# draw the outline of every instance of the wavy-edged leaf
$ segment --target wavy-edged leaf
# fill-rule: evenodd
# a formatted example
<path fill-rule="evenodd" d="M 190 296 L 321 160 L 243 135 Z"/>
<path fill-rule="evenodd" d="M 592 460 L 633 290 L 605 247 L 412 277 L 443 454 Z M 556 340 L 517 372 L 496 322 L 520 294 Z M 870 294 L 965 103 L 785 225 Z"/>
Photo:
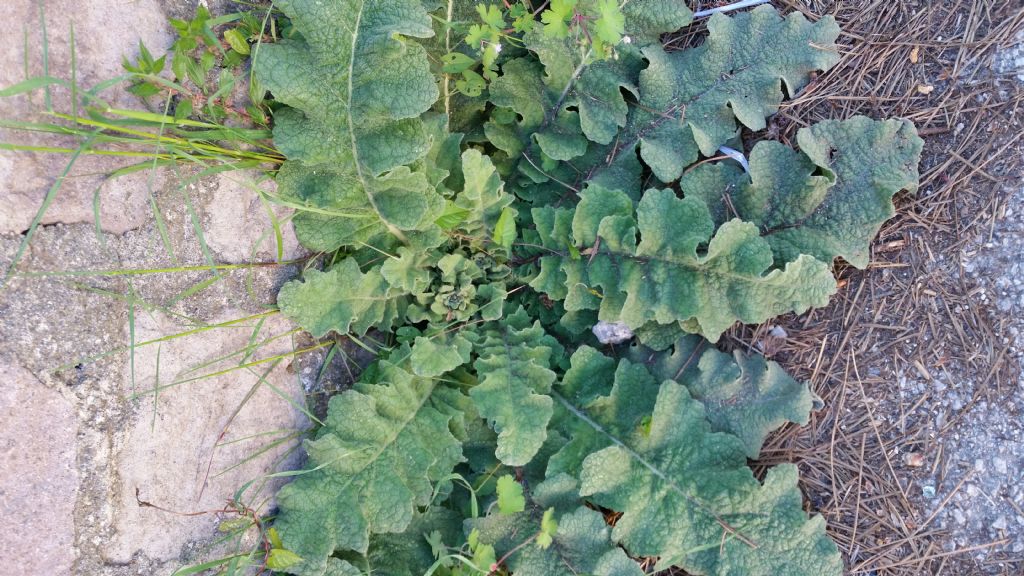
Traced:
<path fill-rule="evenodd" d="M 634 0 L 623 4 L 622 8 L 625 18 L 625 32 L 634 42 L 645 44 L 658 42 L 661 34 L 670 33 L 677 31 L 691 23 L 693 18 L 693 13 L 684 3 L 673 0 Z"/>
<path fill-rule="evenodd" d="M 506 115 L 503 121 L 492 120 L 485 125 L 485 132 L 489 140 L 511 158 L 517 158 L 535 144 L 547 157 L 557 160 L 569 160 L 581 155 L 586 151 L 587 141 L 580 129 L 578 113 L 564 109 L 565 102 L 559 93 L 548 88 L 544 82 L 542 64 L 530 58 L 517 58 L 502 65 L 502 75 L 491 82 L 489 100 L 497 106 L 509 109 L 515 114 Z M 534 152 L 531 157 L 540 156 Z"/>
<path fill-rule="evenodd" d="M 435 484 L 445 479 L 462 458 L 460 443 L 449 429 L 450 416 L 434 395 L 438 383 L 435 379 L 415 377 L 404 369 L 382 361 L 377 372 L 380 383 L 363 383 L 331 399 L 325 426 L 314 440 L 306 443 L 310 470 L 280 490 L 278 497 L 280 511 L 274 524 L 288 549 L 300 555 L 305 561 L 289 570 L 302 575 L 324 574 L 330 555 L 340 550 L 367 552 L 371 533 L 403 532 L 413 519 L 415 507 L 429 504 Z"/>
<path fill-rule="evenodd" d="M 787 374 L 777 363 L 768 361 L 761 355 L 736 351 L 731 355 L 719 351 L 698 336 L 685 336 L 677 340 L 670 351 L 656 352 L 640 345 L 631 348 L 628 357 L 634 362 L 643 364 L 659 380 L 670 379 L 686 386 L 692 397 L 704 405 L 712 431 L 731 433 L 743 442 L 747 457 L 757 459 L 766 436 L 789 421 L 803 425 L 808 422 L 810 413 L 822 401 L 809 390 L 808 384 L 797 381 Z"/>
<path fill-rule="evenodd" d="M 552 400 L 547 394 L 556 378 L 551 366 L 553 358 L 561 354 L 561 347 L 555 339 L 546 334 L 539 321 L 532 321 L 523 308 L 488 327 L 475 347 L 478 358 L 473 365 L 481 381 L 469 393 L 482 417 L 488 420 L 498 434 L 496 456 L 507 466 L 524 466 L 537 454 L 546 437 L 547 425 L 552 413 Z"/>
<path fill-rule="evenodd" d="M 620 128 L 625 126 L 629 107 L 620 89 L 624 89 L 636 96 L 637 92 L 636 83 L 643 66 L 642 54 L 633 46 L 624 43 L 618 47 L 616 59 L 583 61 L 583 57 L 572 38 L 553 38 L 536 29 L 524 37 L 525 46 L 535 53 L 543 66 L 543 81 L 553 102 L 562 105 L 559 109 L 545 107 L 548 118 L 563 114 L 569 109 L 578 111 L 578 127 L 588 139 L 599 144 L 610 144 Z M 596 11 L 596 7 L 584 7 L 584 15 L 590 10 Z M 540 155 L 531 156 L 536 160 Z"/>
<path fill-rule="evenodd" d="M 435 562 L 434 551 L 428 539 L 432 533 L 440 536 L 441 541 L 450 546 L 459 541 L 462 534 L 462 516 L 451 510 L 435 506 L 428 508 L 425 512 L 416 514 L 404 532 L 395 534 L 376 534 L 371 536 L 369 548 L 364 561 L 370 573 L 385 576 L 423 576 Z M 362 576 L 364 572 L 357 572 Z"/>
<path fill-rule="evenodd" d="M 456 333 L 448 337 L 437 336 L 433 338 L 417 337 L 411 351 L 410 359 L 411 369 L 417 376 L 436 377 L 470 362 L 470 354 L 472 350 L 472 343 L 460 334 Z"/>
<path fill-rule="evenodd" d="M 874 121 L 865 117 L 856 117 L 843 121 L 825 121 L 800 130 L 796 138 L 800 149 L 835 182 L 818 204 L 805 203 L 794 209 L 807 214 L 796 222 L 787 221 L 771 223 L 767 238 L 781 258 L 789 260 L 796 254 L 808 254 L 829 262 L 838 255 L 859 268 L 865 268 L 869 261 L 869 244 L 885 221 L 896 214 L 891 198 L 900 190 L 917 191 L 919 180 L 918 170 L 923 144 L 913 124 L 905 120 Z"/>
<path fill-rule="evenodd" d="M 728 221 L 712 236 L 715 225 L 705 204 L 697 199 L 678 199 L 672 190 L 648 190 L 633 213 L 631 201 L 624 193 L 591 185 L 583 194 L 572 220 L 573 243 L 582 257 L 574 258 L 559 241 L 545 247 L 561 255 L 541 258 L 542 272 L 530 285 L 539 290 L 563 283 L 566 310 L 598 310 L 601 321 L 624 322 L 631 328 L 638 328 L 651 321 L 663 324 L 682 322 L 695 325 L 712 343 L 736 321 L 756 323 L 790 311 L 800 313 L 813 306 L 824 306 L 835 290 L 835 281 L 828 265 L 804 255 L 774 271 L 771 248 L 754 225 L 737 220 Z M 559 210 L 547 207 L 534 209 L 534 219 L 540 228 L 551 222 L 565 221 L 566 215 L 558 215 Z M 552 230 L 539 230 L 541 237 L 552 238 Z M 554 299 L 563 294 L 560 288 L 548 294 Z M 697 252 L 706 243 L 708 249 Z"/>
<path fill-rule="evenodd" d="M 595 398 L 596 388 L 582 395 L 572 386 L 558 389 L 557 397 L 568 418 L 578 420 L 568 447 L 586 445 L 592 451 L 582 459 L 580 470 L 580 494 L 598 506 L 622 512 L 612 531 L 612 540 L 624 546 L 632 556 L 659 556 L 658 570 L 674 565 L 696 575 L 712 574 L 837 576 L 842 573 L 842 562 L 834 543 L 826 536 L 822 517 L 808 518 L 803 509 L 794 466 L 784 465 L 771 469 L 762 486 L 747 466 L 743 442 L 730 434 L 712 432 L 701 403 L 693 399 L 684 386 L 669 380 L 657 385 L 649 373 L 646 379 L 637 376 L 644 367 L 620 360 L 610 390 Z M 595 351 L 582 349 L 575 354 L 567 382 L 575 370 L 594 372 Z M 558 453 L 554 459 L 573 460 L 573 454 Z"/>
<path fill-rule="evenodd" d="M 736 120 L 754 131 L 764 128 L 766 118 L 777 111 L 783 98 L 783 84 L 788 95 L 794 95 L 810 82 L 812 73 L 829 69 L 839 61 L 838 50 L 835 43 L 839 30 L 832 16 L 827 16 L 814 23 L 808 22 L 798 11 L 782 18 L 771 6 L 761 6 L 750 12 L 731 16 L 713 14 L 708 23 L 709 36 L 704 44 L 692 49 L 669 53 L 656 45 L 646 47 L 642 52 L 650 63 L 639 77 L 639 104 L 632 108 L 629 121 L 612 156 L 630 153 L 639 146 L 640 156 L 661 182 L 673 182 L 701 154 L 711 156 L 738 133 Z"/>
<path fill-rule="evenodd" d="M 303 38 L 263 46 L 254 67 L 259 80 L 279 102 L 289 105 L 275 113 L 274 144 L 289 158 L 278 181 L 280 195 L 288 200 L 314 209 L 310 216 L 295 219 L 299 236 L 313 249 L 322 250 L 355 244 L 367 238 L 366 226 L 378 226 L 401 238 L 404 230 L 420 230 L 431 225 L 443 206 L 440 196 L 429 187 L 425 177 L 407 172 L 380 177 L 427 154 L 431 142 L 419 116 L 430 108 L 439 95 L 423 46 L 401 39 L 405 36 L 425 38 L 433 35 L 429 16 L 418 0 L 339 0 L 327 3 L 316 0 L 280 0 L 276 6 L 286 13 Z M 365 212 L 357 221 L 321 212 L 343 212 L 358 208 Z M 343 226 L 344 232 L 323 233 L 324 226 Z"/>
<path fill-rule="evenodd" d="M 865 117 L 856 117 L 843 121 L 825 121 L 800 130 L 797 137 L 802 152 L 797 152 L 775 142 L 761 141 L 750 152 L 750 176 L 731 163 L 703 164 L 685 175 L 680 182 L 685 194 L 705 200 L 719 221 L 724 221 L 731 209 L 741 218 L 759 226 L 780 262 L 791 261 L 803 253 L 827 262 L 841 256 L 857 268 L 865 268 L 869 259 L 869 244 L 885 221 L 896 213 L 891 198 L 900 190 L 916 191 L 919 179 L 918 168 L 923 143 L 912 124 L 904 120 L 875 121 Z"/>
<path fill-rule="evenodd" d="M 489 235 L 495 228 L 504 210 L 513 202 L 514 198 L 505 192 L 503 183 L 490 158 L 475 149 L 467 149 L 462 155 L 462 166 L 464 186 L 454 201 L 454 205 L 467 211 L 466 218 L 457 226 L 467 233 L 473 235 L 478 234 Z"/>
<path fill-rule="evenodd" d="M 335 558 L 328 559 L 326 568 L 323 576 L 364 576 L 361 570 L 346 561 Z"/>
<path fill-rule="evenodd" d="M 584 574 L 594 576 L 642 576 L 643 570 L 610 540 L 611 529 L 599 512 L 582 506 L 576 506 L 564 512 L 555 514 L 544 497 L 535 496 L 524 512 L 509 515 L 493 513 L 486 517 L 467 522 L 467 529 L 477 529 L 479 541 L 493 546 L 497 555 L 501 557 L 513 550 L 527 539 L 541 532 L 546 509 L 557 521 L 557 527 L 550 546 L 542 548 L 535 542 L 529 542 L 507 558 L 506 565 L 515 576 L 578 576 Z M 537 488 L 543 492 L 545 483 Z"/>
<path fill-rule="evenodd" d="M 508 515 L 525 511 L 526 500 L 524 496 L 523 487 L 511 474 L 506 474 L 498 478 L 496 485 L 497 502 L 499 514 Z"/>
<path fill-rule="evenodd" d="M 363 334 L 371 327 L 390 326 L 399 314 L 399 303 L 389 297 L 387 280 L 376 269 L 364 274 L 354 259 L 349 258 L 342 261 L 326 272 L 307 270 L 303 281 L 291 281 L 282 286 L 278 295 L 278 305 L 283 314 L 297 323 L 318 339 L 333 331 L 342 335 L 350 333 Z"/>

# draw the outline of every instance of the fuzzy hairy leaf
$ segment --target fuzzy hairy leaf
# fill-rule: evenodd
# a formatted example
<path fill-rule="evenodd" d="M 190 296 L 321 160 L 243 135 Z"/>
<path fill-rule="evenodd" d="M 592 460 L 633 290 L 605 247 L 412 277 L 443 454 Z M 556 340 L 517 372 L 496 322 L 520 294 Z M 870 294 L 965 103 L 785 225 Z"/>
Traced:
<path fill-rule="evenodd" d="M 462 458 L 460 442 L 449 429 L 449 409 L 435 394 L 438 384 L 435 379 L 415 377 L 404 368 L 381 361 L 379 368 L 379 383 L 364 383 L 331 399 L 327 419 L 316 439 L 305 443 L 311 470 L 283 488 L 278 495 L 280 511 L 274 524 L 287 549 L 299 554 L 305 561 L 288 570 L 304 575 L 325 574 L 329 556 L 338 550 L 367 551 L 371 533 L 403 532 L 413 519 L 415 507 L 428 505 L 435 484 L 447 477 Z"/>
<path fill-rule="evenodd" d="M 568 160 L 581 155 L 586 151 L 587 139 L 581 134 L 578 113 L 562 109 L 564 102 L 559 93 L 545 86 L 542 64 L 532 59 L 523 57 L 507 62 L 502 68 L 502 75 L 492 82 L 490 88 L 490 101 L 497 106 L 509 109 L 516 115 L 502 122 L 492 120 L 485 125 L 485 133 L 492 143 L 511 157 L 516 158 L 535 144 L 547 156 L 556 160 Z"/>
<path fill-rule="evenodd" d="M 507 466 L 521 466 L 527 464 L 538 452 L 546 437 L 547 425 L 552 413 L 552 399 L 547 395 L 557 376 L 550 368 L 553 358 L 561 354 L 561 346 L 545 332 L 538 321 L 533 321 L 522 308 L 508 317 L 489 326 L 475 347 L 478 358 L 473 365 L 481 381 L 469 393 L 481 415 L 490 422 L 498 434 L 496 456 Z"/>
<path fill-rule="evenodd" d="M 693 14 L 684 3 L 673 0 L 634 0 L 623 5 L 622 9 L 625 16 L 625 33 L 631 37 L 635 42 L 642 44 L 654 43 L 658 41 L 661 34 L 675 32 L 688 25 L 692 22 Z"/>
<path fill-rule="evenodd" d="M 517 162 L 523 156 L 520 168 L 538 183 L 548 179 L 540 171 L 553 168 L 553 161 L 568 161 L 586 154 L 589 140 L 602 145 L 611 144 L 620 128 L 626 124 L 628 108 L 622 89 L 637 95 L 636 82 L 644 64 L 640 51 L 633 44 L 617 43 L 623 31 L 631 33 L 644 42 L 656 37 L 659 32 L 676 30 L 690 21 L 691 13 L 684 5 L 666 6 L 661 1 L 636 0 L 621 14 L 616 3 L 603 0 L 584 0 L 572 8 L 594 27 L 591 37 L 595 42 L 594 50 L 580 51 L 571 35 L 551 33 L 551 27 L 536 28 L 524 36 L 524 44 L 538 59 L 520 58 L 506 63 L 502 68 L 502 75 L 491 84 L 490 101 L 519 115 L 517 119 L 495 115 L 485 127 L 489 139 Z M 615 45 L 615 58 L 605 59 L 598 57 L 604 51 L 597 45 Z M 553 16 L 552 25 L 564 25 L 559 17 Z"/>
<path fill-rule="evenodd" d="M 777 363 L 767 361 L 763 356 L 736 351 L 731 355 L 719 351 L 697 336 L 686 336 L 678 339 L 670 351 L 656 352 L 641 346 L 634 346 L 627 356 L 634 362 L 643 364 L 658 380 L 670 379 L 686 386 L 692 397 L 704 405 L 712 431 L 731 433 L 743 442 L 747 457 L 757 459 L 766 436 L 787 422 L 793 422 L 803 425 L 808 422 L 810 411 L 822 402 L 809 389 L 807 384 L 794 380 Z"/>
<path fill-rule="evenodd" d="M 343 335 L 352 332 L 363 335 L 372 326 L 390 326 L 397 315 L 397 303 L 388 298 L 388 284 L 384 277 L 376 270 L 363 274 L 354 259 L 346 259 L 327 271 L 307 270 L 304 281 L 287 282 L 280 290 L 278 296 L 278 306 L 283 313 L 317 338 L 322 337 L 332 331 Z"/>
<path fill-rule="evenodd" d="M 589 140 L 602 144 L 609 144 L 626 121 L 628 108 L 620 89 L 624 89 L 636 95 L 636 82 L 643 64 L 639 50 L 627 45 L 620 45 L 617 52 L 619 58 L 610 60 L 582 61 L 583 56 L 574 46 L 572 38 L 553 38 L 538 31 L 525 35 L 524 42 L 528 49 L 535 53 L 543 67 L 543 82 L 553 103 L 544 109 L 549 118 L 563 114 L 570 109 L 578 110 L 579 128 Z M 555 104 L 561 104 L 561 108 L 553 109 Z M 530 158 L 539 158 L 538 154 L 532 154 Z M 515 81 L 514 76 L 507 81 Z"/>
<path fill-rule="evenodd" d="M 455 200 L 454 205 L 466 211 L 466 217 L 459 227 L 468 234 L 478 234 L 489 235 L 495 228 L 503 212 L 514 200 L 512 195 L 505 193 L 503 184 L 490 158 L 473 149 L 467 149 L 462 155 L 462 163 L 464 187 Z"/>
<path fill-rule="evenodd" d="M 365 562 L 371 574 L 391 576 L 423 576 L 435 561 L 434 552 L 428 540 L 429 535 L 436 532 L 444 543 L 451 544 L 458 541 L 461 535 L 462 523 L 461 515 L 449 509 L 432 506 L 423 513 L 416 514 L 404 532 L 395 534 L 376 534 L 371 536 L 369 549 L 365 557 Z"/>
<path fill-rule="evenodd" d="M 437 377 L 469 362 L 472 343 L 460 334 L 457 333 L 447 338 L 437 337 L 431 338 L 417 337 L 411 350 L 410 357 L 411 369 L 417 376 L 432 377 Z"/>
<path fill-rule="evenodd" d="M 796 575 L 841 575 L 843 564 L 834 544 L 826 537 L 822 517 L 808 518 L 803 509 L 794 466 L 784 465 L 772 468 L 762 486 L 747 466 L 743 442 L 730 434 L 712 432 L 701 403 L 693 399 L 683 385 L 667 380 L 658 385 L 643 367 L 620 360 L 611 389 L 601 394 L 596 385 L 572 373 L 576 370 L 595 371 L 596 352 L 582 348 L 574 355 L 566 386 L 558 388 L 557 398 L 565 412 L 564 418 L 576 420 L 571 443 L 551 461 L 571 462 L 580 458 L 580 495 L 600 506 L 622 512 L 612 532 L 612 540 L 624 546 L 633 556 L 659 556 L 658 569 L 676 565 L 693 574 Z"/>
<path fill-rule="evenodd" d="M 923 144 L 912 123 L 904 120 L 874 121 L 864 117 L 856 117 L 845 121 L 825 121 L 800 130 L 796 139 L 802 152 L 825 171 L 828 178 L 834 183 L 820 203 L 810 206 L 801 206 L 806 215 L 793 225 L 788 222 L 772 224 L 767 237 L 774 249 L 782 258 L 789 259 L 796 253 L 809 254 L 828 262 L 839 255 L 858 268 L 865 268 L 869 261 L 869 244 L 885 221 L 896 214 L 891 198 L 900 190 L 917 191 L 919 178 L 918 170 Z"/>
<path fill-rule="evenodd" d="M 892 197 L 899 190 L 917 191 L 918 167 L 923 143 L 912 124 L 901 120 L 875 121 L 862 116 L 847 120 L 821 122 L 798 132 L 799 153 L 775 142 L 763 141 L 756 144 L 750 155 L 750 176 L 731 163 L 703 164 L 684 176 L 680 182 L 685 194 L 704 199 L 720 221 L 724 221 L 728 210 L 724 200 L 727 193 L 734 211 L 742 219 L 758 225 L 780 262 L 791 261 L 801 254 L 808 254 L 828 263 L 840 256 L 860 269 L 868 264 L 870 242 L 884 222 L 895 214 Z"/>
<path fill-rule="evenodd" d="M 533 541 L 508 558 L 507 565 L 516 576 L 577 576 L 583 574 L 595 576 L 641 576 L 643 572 L 636 563 L 610 541 L 611 528 L 607 525 L 599 512 L 581 506 L 557 517 L 557 531 L 550 546 L 542 548 Z M 533 504 L 528 510 L 512 515 L 492 514 L 484 518 L 469 522 L 469 526 L 479 531 L 480 541 L 494 546 L 497 555 L 502 556 L 531 536 L 541 531 L 544 509 Z"/>
<path fill-rule="evenodd" d="M 431 21 L 419 0 L 339 0 L 331 3 L 314 0 L 282 0 L 275 5 L 286 13 L 303 38 L 263 46 L 254 67 L 259 81 L 287 106 L 275 113 L 274 144 L 289 158 L 278 181 L 281 197 L 315 211 L 295 219 L 298 235 L 311 249 L 322 250 L 358 243 L 383 230 L 404 238 L 403 230 L 420 230 L 430 225 L 443 206 L 442 198 L 429 188 L 426 176 L 408 171 L 386 174 L 427 154 L 431 142 L 419 116 L 428 110 L 439 95 L 423 46 L 404 40 L 400 36 L 432 37 Z M 355 222 L 343 214 L 354 210 L 361 212 Z M 340 227 L 341 231 L 324 232 L 325 227 Z"/>
<path fill-rule="evenodd" d="M 546 247 L 562 256 L 543 256 L 541 273 L 530 285 L 556 299 L 565 299 L 566 310 L 598 310 L 601 321 L 624 322 L 633 329 L 652 321 L 662 324 L 691 321 L 712 343 L 736 321 L 756 323 L 789 311 L 800 313 L 811 307 L 825 305 L 835 290 L 835 281 L 828 266 L 808 256 L 801 256 L 781 269 L 769 271 L 773 264 L 772 250 L 754 225 L 737 220 L 727 222 L 712 236 L 715 225 L 705 204 L 697 199 L 678 199 L 671 190 L 648 190 L 633 213 L 632 201 L 623 193 L 591 185 L 583 194 L 572 219 L 572 243 L 582 256 L 577 259 L 566 253 L 566 238 L 556 238 L 557 223 L 569 217 L 563 209 L 534 208 L 534 218 Z M 707 242 L 706 254 L 697 252 Z"/>
<path fill-rule="evenodd" d="M 640 156 L 661 182 L 673 182 L 701 154 L 712 156 L 737 133 L 736 120 L 753 130 L 764 129 L 766 117 L 776 113 L 783 98 L 783 82 L 788 94 L 794 95 L 810 81 L 812 73 L 830 69 L 839 59 L 835 41 L 840 31 L 830 15 L 810 24 L 798 11 L 783 18 L 770 6 L 761 6 L 755 10 L 730 17 L 720 14 L 713 15 L 708 22 L 709 38 L 696 48 L 670 53 L 655 44 L 642 51 L 649 64 L 639 77 L 639 105 L 632 108 L 628 123 L 612 156 L 630 153 L 639 146 Z"/>

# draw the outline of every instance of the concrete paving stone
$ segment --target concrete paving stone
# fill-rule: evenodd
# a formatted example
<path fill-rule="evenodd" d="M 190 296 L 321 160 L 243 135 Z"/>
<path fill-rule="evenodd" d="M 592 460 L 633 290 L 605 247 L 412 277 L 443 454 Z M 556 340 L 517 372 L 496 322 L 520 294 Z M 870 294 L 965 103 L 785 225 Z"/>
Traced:
<path fill-rule="evenodd" d="M 75 30 L 75 50 L 78 80 L 81 86 L 90 87 L 102 81 L 122 75 L 121 61 L 124 56 L 135 58 L 140 40 L 156 53 L 161 53 L 172 41 L 167 20 L 156 0 L 138 0 L 128 3 L 118 0 L 9 0 L 3 4 L 5 20 L 19 24 L 0 37 L 0 88 L 12 85 L 26 79 L 25 62 L 30 76 L 43 75 L 43 36 L 39 13 L 46 14 L 50 75 L 69 79 L 71 66 L 71 25 Z M 141 225 L 149 215 L 148 200 L 150 191 L 161 188 L 165 176 L 163 172 L 141 172 L 109 181 L 105 175 L 132 162 L 121 158 L 98 156 L 81 156 L 61 184 L 57 199 L 46 213 L 42 223 L 92 222 L 94 218 L 93 196 L 99 193 L 101 225 L 107 231 L 121 233 Z M 64 170 L 69 157 L 55 154 L 0 151 L 0 197 L 0 232 L 20 233 L 28 228 L 47 192 Z M 0 119 L 45 122 L 53 119 L 39 113 L 46 108 L 43 95 L 39 92 L 0 99 Z M 0 129 L 0 141 L 43 146 L 68 146 L 68 140 L 48 135 L 27 136 L 22 132 Z M 120 90 L 108 90 L 101 95 L 110 105 L 138 109 L 142 106 L 136 98 Z M 54 109 L 70 113 L 70 92 L 61 86 L 52 89 Z"/>
<path fill-rule="evenodd" d="M 0 357 L 0 457 L 0 514 L 8 528 L 5 532 L 5 546 L 13 555 L 0 564 L 0 576 L 20 576 L 31 574 L 59 576 L 71 573 L 75 555 L 75 529 L 73 517 L 78 479 L 76 467 L 76 438 L 78 423 L 74 405 L 62 396 L 60 392 L 45 386 L 28 371 L 8 357 Z"/>
<path fill-rule="evenodd" d="M 143 500 L 173 511 L 186 512 L 221 509 L 240 486 L 271 471 L 298 463 L 286 457 L 297 441 L 290 440 L 259 455 L 255 455 L 276 440 L 308 425 L 306 419 L 272 389 L 271 385 L 301 404 L 303 395 L 297 378 L 285 369 L 286 361 L 187 383 L 141 395 L 128 430 L 115 439 L 117 493 L 113 523 L 115 535 L 105 548 L 106 561 L 115 564 L 129 563 L 139 552 L 151 559 L 174 561 L 188 542 L 213 536 L 218 522 L 228 516 L 218 515 L 183 516 L 137 505 L 136 489 Z M 130 366 L 126 366 L 124 394 L 147 392 L 179 381 L 238 365 L 241 355 L 192 371 L 196 366 L 245 347 L 249 343 L 256 320 L 237 326 L 218 329 L 137 349 L 133 384 Z M 137 340 L 145 341 L 179 332 L 182 327 L 163 314 L 143 314 L 136 323 Z M 262 325 L 258 340 L 289 332 L 292 325 L 278 317 L 271 317 Z M 246 501 L 263 502 L 262 512 L 280 482 L 272 482 L 246 493 Z M 282 338 L 260 349 L 249 361 L 291 350 L 291 338 Z M 246 316 L 242 311 L 226 311 L 218 322 Z M 257 456 L 238 467 L 232 467 L 253 455 Z M 265 432 L 276 432 L 268 436 L 254 436 Z M 254 385 L 261 386 L 250 396 Z"/>

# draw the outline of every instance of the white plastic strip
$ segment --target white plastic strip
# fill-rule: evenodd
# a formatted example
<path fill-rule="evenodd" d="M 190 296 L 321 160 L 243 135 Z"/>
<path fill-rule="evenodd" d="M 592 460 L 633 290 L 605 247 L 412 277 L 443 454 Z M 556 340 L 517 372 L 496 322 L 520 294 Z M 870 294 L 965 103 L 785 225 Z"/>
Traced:
<path fill-rule="evenodd" d="M 745 172 L 749 174 L 749 164 L 743 153 L 728 147 L 722 146 L 719 151 L 740 163 Z"/>
<path fill-rule="evenodd" d="M 694 18 L 708 17 L 715 13 L 721 13 L 751 7 L 769 2 L 771 0 L 742 0 L 728 5 L 704 10 L 694 13 Z"/>

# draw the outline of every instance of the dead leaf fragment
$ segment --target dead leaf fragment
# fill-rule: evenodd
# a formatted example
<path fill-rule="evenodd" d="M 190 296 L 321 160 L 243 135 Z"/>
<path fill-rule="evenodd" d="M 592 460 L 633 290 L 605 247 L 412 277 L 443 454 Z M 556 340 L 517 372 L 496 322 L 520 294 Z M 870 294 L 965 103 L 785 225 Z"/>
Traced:
<path fill-rule="evenodd" d="M 924 462 L 924 457 L 922 453 L 916 452 L 911 452 L 904 455 L 904 462 L 906 466 L 915 468 L 923 466 Z"/>

